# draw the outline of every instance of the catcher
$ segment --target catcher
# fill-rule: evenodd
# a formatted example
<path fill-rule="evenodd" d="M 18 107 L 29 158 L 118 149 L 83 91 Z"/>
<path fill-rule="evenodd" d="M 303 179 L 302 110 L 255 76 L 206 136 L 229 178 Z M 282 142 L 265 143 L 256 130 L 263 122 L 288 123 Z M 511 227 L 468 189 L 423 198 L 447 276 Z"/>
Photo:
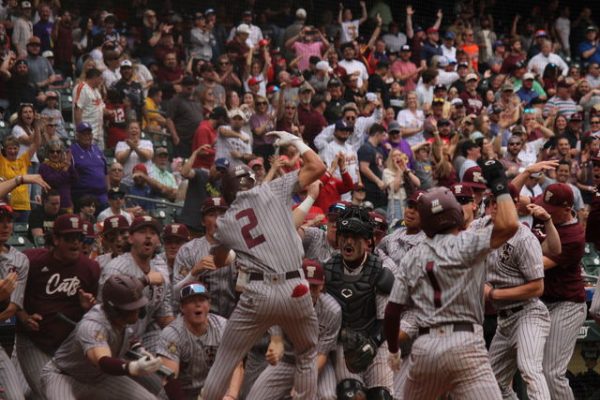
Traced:
<path fill-rule="evenodd" d="M 325 288 L 327 293 L 335 298 L 342 310 L 342 322 L 336 355 L 335 366 L 337 399 L 342 400 L 356 400 L 366 398 L 370 400 L 392 400 L 393 372 L 387 363 L 388 351 L 384 344 L 382 324 L 387 298 L 392 288 L 394 279 L 391 271 L 383 267 L 382 260 L 368 251 L 373 236 L 374 224 L 365 208 L 350 206 L 342 213 L 337 222 L 337 242 L 340 253 L 336 254 L 324 265 L 325 273 Z"/>

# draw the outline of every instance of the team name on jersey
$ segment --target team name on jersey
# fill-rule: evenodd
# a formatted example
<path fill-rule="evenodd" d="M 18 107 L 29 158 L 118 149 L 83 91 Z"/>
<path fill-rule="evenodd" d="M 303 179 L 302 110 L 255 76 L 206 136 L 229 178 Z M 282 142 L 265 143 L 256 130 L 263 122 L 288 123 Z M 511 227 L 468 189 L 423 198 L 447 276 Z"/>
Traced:
<path fill-rule="evenodd" d="M 63 293 L 69 296 L 76 295 L 80 286 L 81 282 L 78 277 L 65 278 L 63 281 L 59 273 L 54 273 L 48 280 L 46 287 L 46 294 L 51 295 L 58 293 Z"/>

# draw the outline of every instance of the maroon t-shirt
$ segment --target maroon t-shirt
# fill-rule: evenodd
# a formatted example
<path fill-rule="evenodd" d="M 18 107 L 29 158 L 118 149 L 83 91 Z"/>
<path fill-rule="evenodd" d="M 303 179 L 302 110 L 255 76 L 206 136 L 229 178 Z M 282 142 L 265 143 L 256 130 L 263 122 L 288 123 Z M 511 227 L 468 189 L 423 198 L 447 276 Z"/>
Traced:
<path fill-rule="evenodd" d="M 585 240 L 586 242 L 590 242 L 594 244 L 596 248 L 596 250 L 600 250 L 600 192 L 596 192 L 592 200 L 590 212 L 587 220 Z"/>
<path fill-rule="evenodd" d="M 480 95 L 478 94 L 473 95 L 466 91 L 465 91 L 460 94 L 460 97 L 463 102 L 465 106 L 467 115 L 472 114 L 479 115 L 483 108 L 483 101 Z"/>
<path fill-rule="evenodd" d="M 97 296 L 100 269 L 98 263 L 83 256 L 73 263 L 67 263 L 55 259 L 50 251 L 46 249 L 33 249 L 24 251 L 30 263 L 24 302 L 24 309 L 30 315 L 36 313 L 41 315 L 43 319 L 39 323 L 39 331 L 30 331 L 18 321 L 17 332 L 27 336 L 41 349 L 53 353 L 75 327 L 58 318 L 56 313 L 61 313 L 72 320 L 78 322 L 86 312 L 80 305 L 78 293 L 79 289 Z"/>
<path fill-rule="evenodd" d="M 561 254 L 549 258 L 558 264 L 554 267 L 545 271 L 544 288 L 544 293 L 541 299 L 548 302 L 569 301 L 581 303 L 585 301 L 585 293 L 584 284 L 581 275 L 581 271 L 580 262 L 584 254 L 585 248 L 585 241 L 584 232 L 582 226 L 577 221 L 556 227 L 561 241 L 562 250 Z"/>

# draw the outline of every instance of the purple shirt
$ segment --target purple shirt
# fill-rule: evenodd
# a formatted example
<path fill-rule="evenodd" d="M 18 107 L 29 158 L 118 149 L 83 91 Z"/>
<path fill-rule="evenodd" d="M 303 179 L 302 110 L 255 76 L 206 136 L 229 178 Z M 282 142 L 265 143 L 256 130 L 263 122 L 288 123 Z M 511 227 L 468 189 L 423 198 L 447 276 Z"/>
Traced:
<path fill-rule="evenodd" d="M 386 146 L 388 143 L 393 149 L 397 149 L 408 156 L 409 160 L 409 168 L 413 167 L 414 158 L 413 157 L 413 153 L 409 144 L 405 139 L 400 139 L 400 141 L 395 143 L 388 140 L 385 141 L 382 147 L 385 153 L 386 160 L 389 154 L 389 151 L 387 151 Z"/>
<path fill-rule="evenodd" d="M 94 144 L 87 150 L 82 148 L 78 143 L 74 143 L 70 148 L 73 156 L 74 165 L 79 178 L 72 186 L 72 194 L 75 199 L 85 194 L 95 195 L 101 204 L 107 204 L 107 184 L 106 180 L 107 170 L 107 164 L 104 155 L 100 149 Z"/>
<path fill-rule="evenodd" d="M 39 168 L 39 173 L 42 177 L 51 187 L 53 189 L 59 192 L 60 196 L 60 208 L 69 208 L 73 207 L 71 192 L 71 185 L 78 180 L 78 175 L 73 165 L 66 171 L 62 170 L 57 170 L 44 163 L 42 163 Z"/>

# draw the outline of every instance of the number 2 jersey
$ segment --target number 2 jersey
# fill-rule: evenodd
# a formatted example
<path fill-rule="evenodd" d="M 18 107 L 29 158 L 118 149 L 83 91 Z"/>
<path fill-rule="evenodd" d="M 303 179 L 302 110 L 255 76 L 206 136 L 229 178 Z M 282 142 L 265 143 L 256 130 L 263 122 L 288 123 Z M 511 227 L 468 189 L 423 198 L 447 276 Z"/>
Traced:
<path fill-rule="evenodd" d="M 418 327 L 432 327 L 454 323 L 465 323 L 482 324 L 484 315 L 483 302 L 483 292 L 485 276 L 485 257 L 492 250 L 490 246 L 491 236 L 493 225 L 480 229 L 462 231 L 458 235 L 440 234 L 430 238 L 425 238 L 422 243 L 411 249 L 402 260 L 398 270 L 400 274 L 395 281 L 389 301 L 404 305 L 414 306 Z"/>
<path fill-rule="evenodd" d="M 292 218 L 292 196 L 298 184 L 298 171 L 294 171 L 270 182 L 255 187 L 250 190 L 237 193 L 237 197 L 232 203 L 226 213 L 217 220 L 217 231 L 215 237 L 219 243 L 235 251 L 237 256 L 237 262 L 240 267 L 250 272 L 279 273 L 297 270 L 301 267 L 303 253 L 303 247 Z"/>

